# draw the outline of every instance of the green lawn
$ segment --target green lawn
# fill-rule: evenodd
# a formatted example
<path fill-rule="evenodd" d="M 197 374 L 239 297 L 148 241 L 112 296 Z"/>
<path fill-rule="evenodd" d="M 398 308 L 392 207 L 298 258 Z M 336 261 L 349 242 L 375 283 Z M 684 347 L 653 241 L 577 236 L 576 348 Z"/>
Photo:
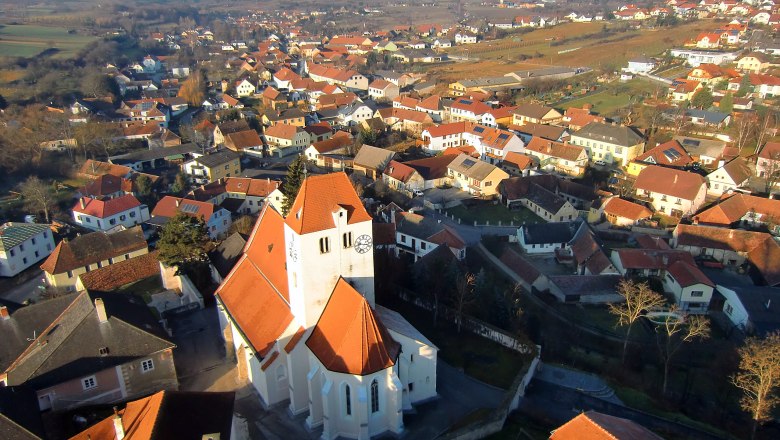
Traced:
<path fill-rule="evenodd" d="M 492 225 L 497 225 L 500 220 L 503 225 L 508 225 L 513 221 L 515 225 L 519 225 L 523 223 L 541 223 L 545 221 L 526 208 L 522 208 L 518 210 L 509 210 L 504 205 L 498 204 L 494 204 L 488 201 L 480 202 L 468 205 L 462 205 L 446 210 L 449 215 L 453 215 L 461 220 L 464 224 L 473 224 L 474 220 L 479 224 L 485 224 L 488 222 Z"/>
<path fill-rule="evenodd" d="M 440 358 L 451 365 L 462 369 L 469 375 L 488 384 L 505 389 L 509 388 L 516 376 L 521 372 L 526 371 L 532 360 L 533 355 L 523 355 L 484 338 L 464 330 L 460 334 L 453 325 L 440 320 L 435 326 L 432 321 L 432 313 L 400 300 L 393 303 L 391 308 L 402 314 L 408 321 L 439 348 L 438 354 Z"/>
<path fill-rule="evenodd" d="M 30 25 L 5 25 L 0 28 L 0 56 L 17 57 L 32 57 L 50 48 L 55 48 L 59 50 L 55 57 L 62 58 L 72 57 L 85 46 L 96 39 L 95 37 L 76 34 L 69 34 L 67 28 Z"/>
<path fill-rule="evenodd" d="M 582 107 L 583 104 L 592 104 L 595 112 L 604 115 L 608 115 L 613 113 L 617 110 L 626 107 L 632 98 L 636 103 L 637 96 L 647 93 L 652 93 L 659 87 L 658 83 L 653 82 L 645 79 L 636 78 L 623 83 L 616 83 L 608 85 L 603 88 L 598 92 L 582 98 L 575 99 L 561 103 L 558 106 L 564 109 L 571 107 Z"/>

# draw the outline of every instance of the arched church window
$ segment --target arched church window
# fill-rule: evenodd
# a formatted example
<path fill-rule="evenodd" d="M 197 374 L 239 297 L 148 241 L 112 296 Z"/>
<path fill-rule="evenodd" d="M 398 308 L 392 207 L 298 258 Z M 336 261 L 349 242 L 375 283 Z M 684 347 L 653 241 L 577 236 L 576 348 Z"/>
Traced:
<path fill-rule="evenodd" d="M 378 384 L 375 378 L 374 379 L 371 384 L 371 413 L 375 413 L 379 411 L 379 407 Z"/>

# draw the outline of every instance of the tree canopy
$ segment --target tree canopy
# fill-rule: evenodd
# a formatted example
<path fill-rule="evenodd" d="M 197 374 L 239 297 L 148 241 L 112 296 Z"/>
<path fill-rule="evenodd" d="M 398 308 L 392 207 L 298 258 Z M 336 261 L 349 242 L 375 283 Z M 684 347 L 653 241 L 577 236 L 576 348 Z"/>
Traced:
<path fill-rule="evenodd" d="M 305 158 L 303 155 L 299 155 L 288 167 L 286 178 L 281 188 L 281 192 L 286 196 L 282 206 L 282 215 L 286 216 L 289 212 L 301 186 L 305 177 L 306 171 Z"/>
<path fill-rule="evenodd" d="M 201 217 L 189 216 L 183 213 L 178 213 L 170 219 L 161 230 L 157 248 L 159 252 L 159 260 L 169 266 L 177 267 L 179 273 L 199 263 L 205 262 L 207 257 L 206 252 L 210 241 L 206 224 Z"/>

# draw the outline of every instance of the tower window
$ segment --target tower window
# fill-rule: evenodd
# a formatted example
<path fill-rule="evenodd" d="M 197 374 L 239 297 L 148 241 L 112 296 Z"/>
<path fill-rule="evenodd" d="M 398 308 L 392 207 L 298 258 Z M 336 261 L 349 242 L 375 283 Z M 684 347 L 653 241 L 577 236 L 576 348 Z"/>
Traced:
<path fill-rule="evenodd" d="M 352 232 L 348 232 L 343 234 L 343 245 L 344 249 L 352 247 Z"/>
<path fill-rule="evenodd" d="M 378 384 L 375 378 L 374 379 L 371 384 L 371 413 L 375 413 L 379 411 L 379 407 Z"/>
<path fill-rule="evenodd" d="M 320 249 L 321 253 L 329 253 L 330 250 L 329 245 L 329 238 L 327 237 L 322 237 L 324 238 L 320 238 L 319 245 L 320 243 Z"/>
<path fill-rule="evenodd" d="M 351 392 L 350 387 L 349 385 L 345 385 L 345 403 L 346 415 L 351 415 Z"/>

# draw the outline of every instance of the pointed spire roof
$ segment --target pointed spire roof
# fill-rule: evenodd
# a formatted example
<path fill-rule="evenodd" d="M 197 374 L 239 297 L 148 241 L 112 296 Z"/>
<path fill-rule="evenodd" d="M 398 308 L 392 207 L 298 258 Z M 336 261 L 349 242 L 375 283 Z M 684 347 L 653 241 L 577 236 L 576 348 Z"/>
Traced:
<path fill-rule="evenodd" d="M 400 349 L 400 344 L 392 339 L 388 331 L 371 308 L 367 301 L 344 279 L 340 278 L 318 322 L 305 343 L 328 371 L 365 376 L 393 366 Z"/>
<path fill-rule="evenodd" d="M 362 203 L 345 173 L 341 172 L 309 177 L 304 181 L 285 221 L 287 225 L 297 233 L 302 234 L 321 231 L 335 227 L 333 215 L 340 208 L 344 208 L 347 212 L 347 223 L 352 224 L 372 220 Z"/>

